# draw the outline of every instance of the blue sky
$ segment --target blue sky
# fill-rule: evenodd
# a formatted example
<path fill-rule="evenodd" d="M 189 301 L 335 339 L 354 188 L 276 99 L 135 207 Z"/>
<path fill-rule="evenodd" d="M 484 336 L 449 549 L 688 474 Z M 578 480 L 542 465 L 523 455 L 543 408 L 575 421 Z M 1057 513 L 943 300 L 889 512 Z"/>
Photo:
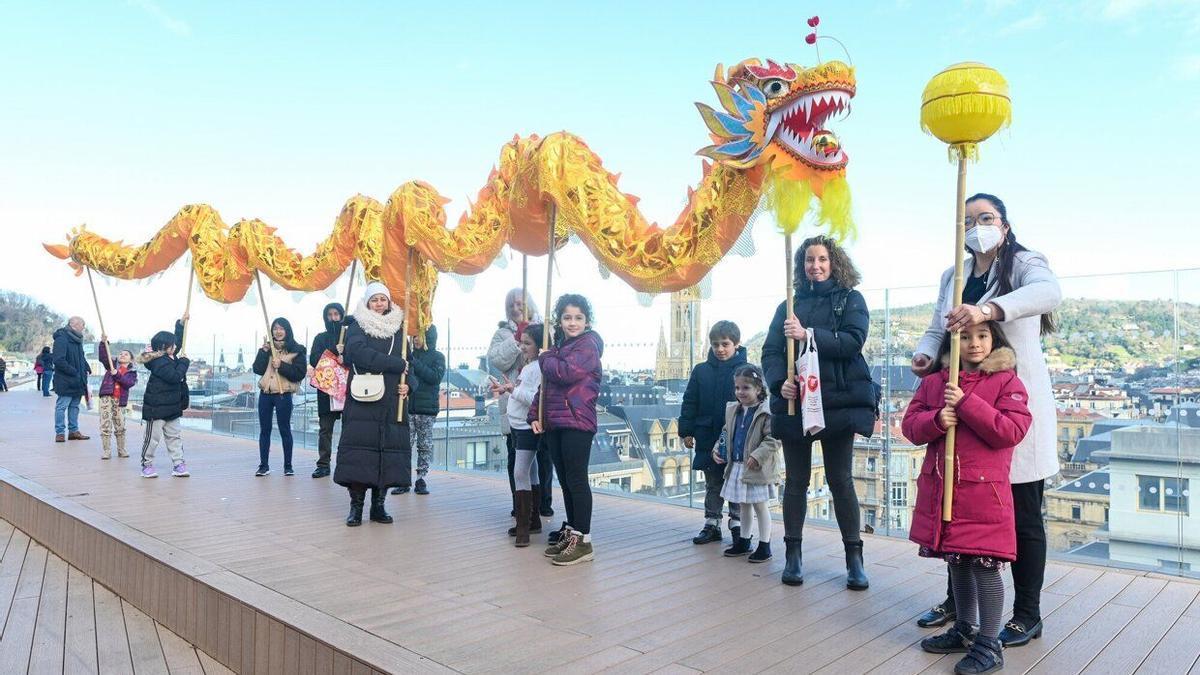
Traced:
<path fill-rule="evenodd" d="M 189 3 L 145 0 L 77 3 L 0 3 L 0 58 L 7 65 L 0 102 L 0 225 L 9 244 L 0 287 L 33 294 L 64 312 L 94 317 L 84 284 L 38 246 L 82 222 L 110 237 L 142 242 L 185 203 L 210 202 L 230 224 L 242 217 L 262 217 L 302 251 L 325 235 L 345 199 L 359 192 L 383 199 L 406 179 L 425 179 L 450 198 L 449 221 L 454 222 L 511 135 L 569 130 L 584 138 L 653 220 L 671 223 L 700 171 L 694 151 L 708 142 L 692 101 L 715 102 L 708 84 L 714 65 L 753 56 L 806 64 L 816 62 L 803 19 L 819 13 L 822 32 L 839 38 L 850 50 L 860 82 L 852 116 L 836 126 L 846 149 L 860 235 L 851 249 L 869 288 L 932 284 L 949 261 L 954 177 L 943 146 L 917 129 L 920 94 L 928 78 L 950 63 L 980 59 L 1010 79 L 1015 125 L 983 146 L 983 161 L 970 169 L 969 189 L 1001 194 L 1024 244 L 1047 253 L 1060 275 L 1198 266 L 1195 208 L 1189 206 L 1200 148 L 1200 2 L 1165 0 L 1108 0 L 834 3 L 463 3 L 455 5 Z M 601 280 L 582 245 L 568 251 L 554 287 L 590 292 L 598 304 L 599 326 L 620 365 L 648 364 L 665 300 L 646 310 L 617 279 Z M 778 238 L 767 221 L 756 228 L 757 258 L 725 261 L 716 271 L 704 321 L 734 316 L 749 335 L 764 328 L 783 287 Z M 180 311 L 186 275 L 174 269 L 150 285 L 103 285 L 105 319 L 114 335 L 146 337 Z M 519 282 L 519 259 L 505 269 L 488 270 L 470 292 L 444 278 L 436 303 L 439 324 L 450 316 L 461 345 L 482 345 L 498 316 L 502 288 Z M 252 343 L 260 314 L 251 304 L 225 309 L 198 300 L 194 327 L 229 347 Z M 1163 298 L 1171 287 L 1119 281 L 1078 283 L 1078 293 Z M 326 296 L 301 299 L 268 290 L 268 307 L 297 321 L 317 313 Z M 536 259 L 530 281 L 542 284 L 545 264 Z M 821 56 L 841 58 L 835 46 L 823 42 Z M 922 302 L 924 290 L 898 294 Z"/>

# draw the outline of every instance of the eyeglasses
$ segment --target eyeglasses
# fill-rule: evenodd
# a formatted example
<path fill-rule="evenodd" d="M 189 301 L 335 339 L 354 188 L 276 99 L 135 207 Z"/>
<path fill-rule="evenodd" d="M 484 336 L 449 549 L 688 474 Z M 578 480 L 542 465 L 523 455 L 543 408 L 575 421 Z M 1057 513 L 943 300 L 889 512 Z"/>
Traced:
<path fill-rule="evenodd" d="M 975 227 L 977 225 L 990 226 L 996 224 L 1000 219 L 998 215 L 991 213 L 984 213 L 977 218 L 967 217 L 964 219 L 965 227 L 968 229 Z"/>

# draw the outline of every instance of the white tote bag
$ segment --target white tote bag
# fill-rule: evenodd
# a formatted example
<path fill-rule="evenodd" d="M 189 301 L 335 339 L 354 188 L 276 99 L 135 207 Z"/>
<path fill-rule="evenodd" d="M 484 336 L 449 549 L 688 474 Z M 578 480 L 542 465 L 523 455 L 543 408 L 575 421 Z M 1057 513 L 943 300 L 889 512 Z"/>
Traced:
<path fill-rule="evenodd" d="M 799 396 L 799 402 L 805 434 L 814 435 L 825 428 L 825 422 L 822 399 L 819 360 L 816 345 L 810 330 L 809 332 L 805 350 L 797 360 L 796 365 L 800 389 Z"/>

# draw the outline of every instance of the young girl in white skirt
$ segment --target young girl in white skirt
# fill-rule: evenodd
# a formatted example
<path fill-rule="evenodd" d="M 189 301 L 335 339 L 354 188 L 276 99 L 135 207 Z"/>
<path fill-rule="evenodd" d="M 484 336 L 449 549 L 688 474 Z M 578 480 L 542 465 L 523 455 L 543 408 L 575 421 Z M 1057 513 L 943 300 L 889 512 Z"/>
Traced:
<path fill-rule="evenodd" d="M 752 563 L 767 562 L 772 556 L 770 545 L 772 523 L 769 506 L 777 496 L 777 485 L 781 482 L 782 445 L 771 434 L 771 414 L 766 404 L 767 392 L 762 371 L 756 365 L 746 364 L 737 368 L 734 374 L 736 402 L 727 404 L 724 452 L 721 445 L 713 450 L 714 461 L 725 466 L 725 481 L 720 495 L 728 502 L 740 504 L 741 532 L 747 536 L 738 538 L 723 554 L 728 557 L 750 554 L 748 561 Z M 751 554 L 751 532 L 754 519 L 758 520 L 759 541 L 757 549 Z"/>

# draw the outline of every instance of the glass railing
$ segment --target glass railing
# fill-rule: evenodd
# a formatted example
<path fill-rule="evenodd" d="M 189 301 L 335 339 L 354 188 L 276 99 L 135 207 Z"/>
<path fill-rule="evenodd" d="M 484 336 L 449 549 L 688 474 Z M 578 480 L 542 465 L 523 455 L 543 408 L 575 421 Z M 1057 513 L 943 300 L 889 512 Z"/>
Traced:
<path fill-rule="evenodd" d="M 1101 564 L 1190 575 L 1200 575 L 1200 506 L 1194 517 L 1189 492 L 1200 473 L 1200 269 L 1063 278 L 1058 332 L 1043 339 L 1056 399 L 1055 439 L 1062 472 L 1046 482 L 1045 516 L 1050 548 L 1055 556 Z M 673 302 L 669 294 L 641 299 L 619 280 L 587 270 L 578 288 L 556 280 L 556 292 L 585 288 L 594 304 L 595 326 L 606 342 L 598 435 L 592 448 L 590 482 L 596 490 L 702 509 L 705 491 L 704 473 L 692 470 L 693 454 L 678 437 L 677 419 L 688 372 L 707 356 L 707 328 L 722 318 L 738 323 L 751 362 L 759 363 L 762 338 L 782 294 L 766 290 L 782 284 L 782 272 L 750 286 L 721 276 L 697 300 Z M 924 448 L 911 443 L 900 433 L 900 421 L 919 380 L 910 371 L 911 352 L 930 321 L 938 289 L 931 286 L 863 290 L 871 311 L 870 335 L 863 352 L 884 395 L 877 433 L 854 444 L 853 476 L 865 528 L 880 534 L 907 537 Z M 507 452 L 497 403 L 487 387 L 488 348 L 506 289 L 521 276 L 511 269 L 487 271 L 470 290 L 443 276 L 434 312 L 442 350 L 450 367 L 439 387 L 442 412 L 434 427 L 433 468 L 505 476 Z M 223 353 L 193 349 L 192 400 L 185 424 L 190 428 L 251 438 L 258 437 L 256 377 L 236 365 L 236 347 Z M 318 431 L 316 392 L 306 384 L 296 396 L 293 427 L 297 449 L 316 450 Z M 832 520 L 834 511 L 820 452 L 814 452 L 808 494 L 808 520 Z M 455 308 L 476 307 L 486 287 L 488 312 L 479 317 L 454 316 Z M 297 471 L 311 471 L 311 454 L 296 460 Z M 133 394 L 135 420 L 145 375 Z M 247 340 L 245 366 L 254 354 Z M 542 305 L 545 287 L 533 293 Z M 248 475 L 256 461 L 247 457 Z"/>

